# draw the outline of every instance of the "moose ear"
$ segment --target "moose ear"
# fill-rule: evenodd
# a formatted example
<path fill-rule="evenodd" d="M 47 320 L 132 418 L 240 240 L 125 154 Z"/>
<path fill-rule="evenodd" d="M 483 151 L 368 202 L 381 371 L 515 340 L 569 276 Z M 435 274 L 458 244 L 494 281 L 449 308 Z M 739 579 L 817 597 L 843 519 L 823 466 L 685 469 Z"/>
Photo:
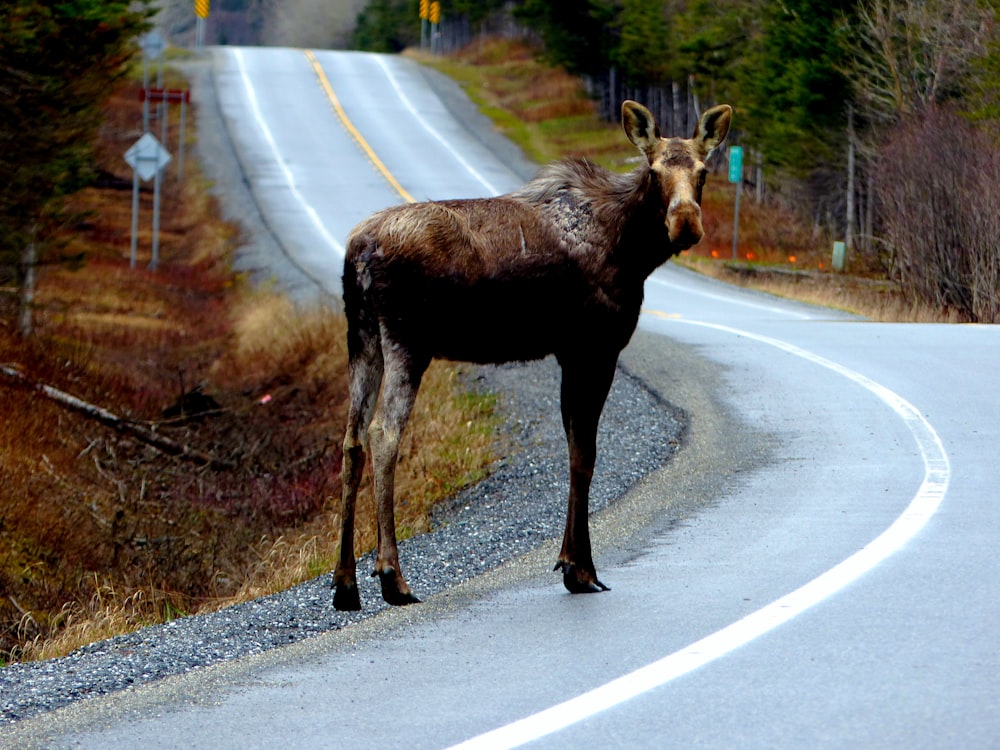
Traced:
<path fill-rule="evenodd" d="M 628 139 L 652 161 L 652 156 L 655 150 L 660 144 L 661 138 L 659 129 L 651 112 L 644 106 L 634 101 L 627 100 L 622 103 L 622 124 Z"/>
<path fill-rule="evenodd" d="M 723 104 L 714 107 L 704 112 L 695 130 L 693 138 L 702 155 L 703 162 L 725 139 L 730 127 L 733 111 L 731 106 Z"/>

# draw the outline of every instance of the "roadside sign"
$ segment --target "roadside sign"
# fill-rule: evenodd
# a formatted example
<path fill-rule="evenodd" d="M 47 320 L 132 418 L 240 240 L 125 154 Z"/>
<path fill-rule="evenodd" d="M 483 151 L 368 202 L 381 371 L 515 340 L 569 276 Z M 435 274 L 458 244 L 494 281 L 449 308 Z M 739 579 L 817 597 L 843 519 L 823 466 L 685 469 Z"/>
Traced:
<path fill-rule="evenodd" d="M 140 138 L 126 152 L 124 156 L 126 161 L 136 172 L 143 181 L 147 181 L 155 176 L 157 172 L 167 165 L 172 158 L 170 154 L 152 134 L 147 132 Z"/>
<path fill-rule="evenodd" d="M 835 241 L 833 244 L 832 267 L 837 271 L 844 271 L 846 260 L 846 242 L 842 241 Z"/>
<path fill-rule="evenodd" d="M 180 115 L 180 133 L 178 141 L 177 179 L 182 182 L 183 176 L 185 133 L 186 105 L 190 103 L 190 89 L 142 88 L 139 92 L 139 99 L 144 103 L 144 107 L 148 106 L 146 102 L 177 103 L 181 104 Z M 164 145 L 167 140 L 167 114 L 165 108 L 162 114 L 162 129 L 161 136 Z"/>
<path fill-rule="evenodd" d="M 728 179 L 730 183 L 738 183 L 742 182 L 742 172 L 743 150 L 742 146 L 731 146 L 729 150 L 729 162 Z"/>
<path fill-rule="evenodd" d="M 210 4 L 210 0 L 194 0 L 194 5 L 197 18 L 205 19 L 209 16 Z"/>
<path fill-rule="evenodd" d="M 150 60 L 158 60 L 167 46 L 166 41 L 158 30 L 154 29 L 140 37 L 140 47 L 143 51 L 145 57 Z"/>
<path fill-rule="evenodd" d="M 155 88 L 141 89 L 139 93 L 140 101 L 163 102 L 163 101 L 175 103 L 190 103 L 190 90 L 186 89 L 167 89 Z"/>
<path fill-rule="evenodd" d="M 132 226 L 130 257 L 130 266 L 134 268 L 136 263 L 137 235 L 139 204 L 139 184 L 140 178 L 144 181 L 154 177 L 152 255 L 149 268 L 155 270 L 158 262 L 161 171 L 171 159 L 170 154 L 152 134 L 147 132 L 125 153 L 124 157 L 127 163 L 133 167 Z"/>

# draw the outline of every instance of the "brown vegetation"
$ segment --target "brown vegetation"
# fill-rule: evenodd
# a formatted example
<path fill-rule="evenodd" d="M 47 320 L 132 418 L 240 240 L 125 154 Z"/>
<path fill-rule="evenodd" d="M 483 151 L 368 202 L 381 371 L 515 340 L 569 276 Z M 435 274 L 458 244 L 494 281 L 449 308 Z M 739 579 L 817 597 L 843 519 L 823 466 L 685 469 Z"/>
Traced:
<path fill-rule="evenodd" d="M 159 270 L 149 271 L 151 188 L 143 186 L 138 269 L 129 269 L 131 175 L 121 156 L 141 132 L 137 88 L 130 84 L 109 101 L 98 154 L 103 182 L 72 197 L 74 222 L 66 228 L 60 252 L 65 262 L 45 267 L 39 275 L 34 337 L 23 341 L 15 333 L 13 301 L 8 299 L 0 317 L 1 364 L 15 368 L 31 382 L 48 384 L 117 415 L 142 430 L 117 432 L 9 378 L 0 378 L 0 659 L 47 658 L 101 637 L 279 589 L 330 568 L 335 555 L 337 515 L 327 504 L 339 496 L 340 447 L 345 419 L 346 361 L 343 318 L 325 309 L 298 310 L 285 298 L 251 290 L 230 271 L 229 260 L 239 244 L 238 230 L 220 220 L 189 155 L 183 186 L 169 169 L 164 188 Z M 492 456 L 492 399 L 466 395 L 453 369 L 434 367 L 400 456 L 398 525 L 405 536 L 425 529 L 428 506 L 484 473 Z M 140 438 L 143 431 L 156 433 L 235 467 L 225 471 L 168 454 Z M 359 505 L 359 552 L 375 546 L 370 493 L 364 490 Z"/>
<path fill-rule="evenodd" d="M 905 123 L 881 152 L 883 167 L 876 182 L 884 232 L 885 253 L 905 295 L 939 309 L 953 311 L 960 319 L 975 322 L 1000 322 L 1000 184 L 1000 154 L 995 137 L 941 107 Z"/>

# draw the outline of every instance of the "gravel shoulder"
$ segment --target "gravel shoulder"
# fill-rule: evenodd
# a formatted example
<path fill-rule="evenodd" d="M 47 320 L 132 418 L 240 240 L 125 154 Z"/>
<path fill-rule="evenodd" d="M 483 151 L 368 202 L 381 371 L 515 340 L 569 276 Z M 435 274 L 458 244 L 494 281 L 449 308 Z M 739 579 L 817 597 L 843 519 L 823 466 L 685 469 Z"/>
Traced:
<path fill-rule="evenodd" d="M 602 419 L 591 509 L 596 513 L 613 506 L 595 521 L 595 554 L 630 554 L 639 539 L 681 521 L 754 458 L 719 451 L 712 436 L 735 427 L 714 395 L 718 375 L 693 351 L 679 347 L 664 360 L 662 339 L 639 333 L 625 354 Z M 471 385 L 498 392 L 514 448 L 485 481 L 459 494 L 436 514 L 432 532 L 401 542 L 402 565 L 414 592 L 425 599 L 525 555 L 562 535 L 568 479 L 568 463 L 558 404 L 559 367 L 550 359 L 532 364 L 466 369 Z M 61 659 L 8 666 L 0 671 L 0 746 L 19 746 L 3 727 L 88 698 L 112 694 L 353 626 L 386 610 L 373 579 L 360 580 L 363 612 L 343 614 L 332 609 L 332 574 L 326 574 L 290 590 L 213 613 L 185 618 L 87 646 Z M 199 157 L 228 217 L 241 223 L 247 235 L 237 263 L 261 282 L 274 282 L 298 299 L 312 301 L 329 297 L 289 262 L 279 242 L 261 219 L 217 109 L 208 62 L 189 64 L 199 116 Z M 441 97 L 456 107 L 471 107 L 456 85 L 431 72 Z M 497 138 L 490 124 L 464 113 L 462 120 L 482 130 L 484 140 Z M 674 466 L 682 440 L 698 451 Z M 695 410 L 700 420 L 695 432 L 688 431 L 685 413 Z M 358 561 L 361 572 L 373 565 L 370 555 Z M 664 400 L 665 393 L 683 409 Z"/>

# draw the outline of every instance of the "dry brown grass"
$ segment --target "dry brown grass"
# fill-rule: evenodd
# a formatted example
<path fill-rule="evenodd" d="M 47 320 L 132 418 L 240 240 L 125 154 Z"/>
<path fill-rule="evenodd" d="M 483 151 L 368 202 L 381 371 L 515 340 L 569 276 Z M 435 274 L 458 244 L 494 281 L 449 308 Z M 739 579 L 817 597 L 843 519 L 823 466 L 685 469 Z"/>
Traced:
<path fill-rule="evenodd" d="M 22 660 L 41 660 L 62 656 L 84 645 L 125 633 L 182 614 L 172 610 L 170 597 L 153 586 L 137 589 L 125 596 L 96 576 L 91 583 L 93 592 L 90 600 L 84 603 L 72 602 L 64 604 L 51 626 L 52 635 L 43 638 L 44 631 L 33 621 L 30 613 L 25 613 L 21 623 L 21 644 L 12 655 Z"/>
<path fill-rule="evenodd" d="M 90 188 L 72 197 L 72 207 L 82 217 L 67 228 L 58 253 L 86 257 L 83 263 L 48 265 L 39 276 L 36 336 L 26 341 L 15 336 L 11 300 L 0 302 L 0 351 L 32 379 L 48 383 L 235 465 L 233 470 L 210 469 L 164 455 L 131 436 L 117 433 L 23 388 L 0 380 L 0 661 L 57 656 L 96 639 L 277 590 L 329 569 L 335 558 L 338 532 L 340 447 L 346 412 L 346 361 L 343 317 L 323 308 L 298 309 L 282 296 L 248 289 L 228 268 L 239 239 L 237 229 L 221 221 L 190 158 L 183 186 L 168 177 L 164 188 L 160 270 L 147 271 L 149 232 L 139 237 L 139 268 L 129 269 L 130 189 Z M 428 372 L 403 447 L 399 467 L 397 524 L 402 536 L 425 530 L 430 506 L 486 473 L 494 457 L 493 399 L 467 392 L 454 368 L 436 365 Z M 138 105 L 135 87 L 125 87 L 109 104 L 98 164 L 110 174 L 127 177 L 120 155 L 137 136 Z M 364 491 L 358 507 L 358 553 L 376 542 L 370 491 Z M 209 411 L 167 419 L 164 412 L 196 388 L 214 400 Z M 142 223 L 148 226 L 151 195 L 142 193 Z"/>
<path fill-rule="evenodd" d="M 794 269 L 788 266 L 764 266 L 751 263 L 733 263 L 687 253 L 673 261 L 680 265 L 728 283 L 772 294 L 776 296 L 860 315 L 877 322 L 962 322 L 952 312 L 932 310 L 925 305 L 908 300 L 893 282 L 828 271 Z"/>

